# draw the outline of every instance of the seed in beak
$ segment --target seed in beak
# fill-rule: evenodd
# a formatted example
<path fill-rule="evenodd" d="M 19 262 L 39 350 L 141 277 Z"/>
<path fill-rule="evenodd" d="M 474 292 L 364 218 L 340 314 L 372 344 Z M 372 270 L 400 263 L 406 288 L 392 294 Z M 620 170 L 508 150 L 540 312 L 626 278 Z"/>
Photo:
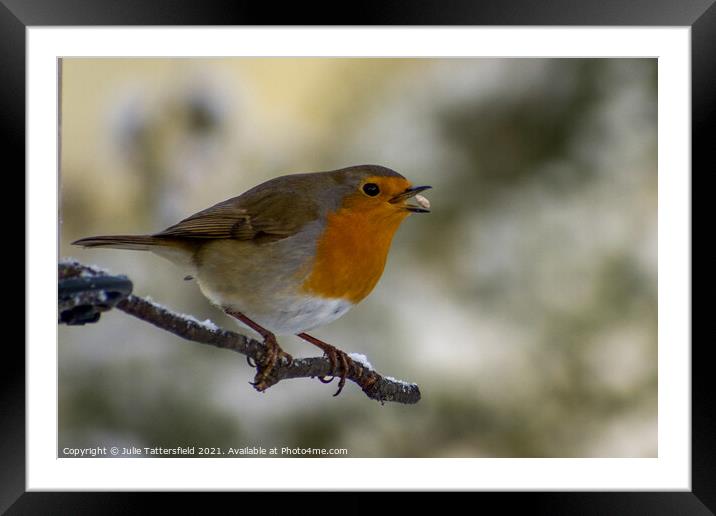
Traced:
<path fill-rule="evenodd" d="M 419 194 L 414 196 L 415 201 L 416 201 L 419 206 L 425 209 L 430 209 L 430 201 L 425 197 Z"/>

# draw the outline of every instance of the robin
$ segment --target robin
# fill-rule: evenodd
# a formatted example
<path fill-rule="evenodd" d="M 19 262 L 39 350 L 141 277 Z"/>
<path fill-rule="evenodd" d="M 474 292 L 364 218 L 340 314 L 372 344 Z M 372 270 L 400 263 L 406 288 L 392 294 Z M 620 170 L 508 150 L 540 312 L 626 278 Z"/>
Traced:
<path fill-rule="evenodd" d="M 291 356 L 279 347 L 276 336 L 293 334 L 320 348 L 330 360 L 335 377 L 340 360 L 340 380 L 336 396 L 342 391 L 349 368 L 345 352 L 306 333 L 339 318 L 371 292 L 382 275 L 393 236 L 403 220 L 412 213 L 429 213 L 430 202 L 419 194 L 431 186 L 414 186 L 403 176 L 388 168 L 375 165 L 359 165 L 332 171 L 286 175 L 269 180 L 239 195 L 201 211 L 158 233 L 150 235 L 120 235 L 87 237 L 72 243 L 81 246 L 151 251 L 185 269 L 189 279 L 195 279 L 204 295 L 227 314 L 261 335 L 266 349 L 253 384 L 261 392 L 268 387 L 266 381 L 280 357 L 292 361 Z"/>

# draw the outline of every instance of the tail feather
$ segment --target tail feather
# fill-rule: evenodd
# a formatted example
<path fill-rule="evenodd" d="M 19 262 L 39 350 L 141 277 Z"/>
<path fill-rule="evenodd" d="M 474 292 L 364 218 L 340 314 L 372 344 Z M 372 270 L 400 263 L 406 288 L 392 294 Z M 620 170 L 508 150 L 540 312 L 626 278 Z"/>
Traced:
<path fill-rule="evenodd" d="M 79 240 L 72 242 L 72 245 L 76 245 L 86 247 L 98 247 L 133 250 L 147 250 L 159 244 L 158 238 L 147 235 L 112 235 L 110 236 L 98 236 L 83 238 Z"/>

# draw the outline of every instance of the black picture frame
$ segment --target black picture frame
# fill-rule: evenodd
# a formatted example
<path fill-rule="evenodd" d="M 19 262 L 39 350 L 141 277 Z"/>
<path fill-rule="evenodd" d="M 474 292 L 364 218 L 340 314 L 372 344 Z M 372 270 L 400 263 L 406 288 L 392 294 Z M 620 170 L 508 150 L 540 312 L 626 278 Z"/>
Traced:
<path fill-rule="evenodd" d="M 99 0 L 1 0 L 0 5 L 0 65 L 2 70 L 0 132 L 6 157 L 15 157 L 13 171 L 5 174 L 7 180 L 25 165 L 25 30 L 30 26 L 143 25 L 537 25 L 691 26 L 692 104 L 692 168 L 707 174 L 713 167 L 712 153 L 716 108 L 716 5 L 714 0 L 556 0 L 550 1 L 524 0 L 441 2 L 437 0 L 418 2 L 401 1 L 364 3 L 353 10 L 345 4 L 308 6 L 304 3 L 286 4 L 279 9 L 273 4 L 241 1 Z M 712 403 L 713 376 L 705 342 L 692 339 L 692 492 L 622 492 L 478 493 L 508 512 L 519 507 L 537 513 L 560 514 L 713 514 L 716 510 L 716 425 Z M 0 512 L 8 510 L 7 514 L 108 514 L 141 512 L 145 495 L 126 493 L 27 493 L 25 487 L 25 353 L 11 338 L 6 340 L 0 367 L 0 432 Z M 185 495 L 171 497 L 189 511 Z M 26 276 L 33 273 L 25 268 Z"/>

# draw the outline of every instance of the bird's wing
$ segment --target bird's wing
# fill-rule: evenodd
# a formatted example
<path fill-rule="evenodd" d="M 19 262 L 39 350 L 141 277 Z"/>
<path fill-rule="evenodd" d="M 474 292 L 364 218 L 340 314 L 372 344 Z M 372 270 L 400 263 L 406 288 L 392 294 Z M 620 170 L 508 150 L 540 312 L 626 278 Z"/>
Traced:
<path fill-rule="evenodd" d="M 227 239 L 273 241 L 288 237 L 296 233 L 308 222 L 317 218 L 319 212 L 314 201 L 293 191 L 284 191 L 272 189 L 254 189 L 234 198 L 222 202 L 189 217 L 153 236 L 186 239 Z"/>

